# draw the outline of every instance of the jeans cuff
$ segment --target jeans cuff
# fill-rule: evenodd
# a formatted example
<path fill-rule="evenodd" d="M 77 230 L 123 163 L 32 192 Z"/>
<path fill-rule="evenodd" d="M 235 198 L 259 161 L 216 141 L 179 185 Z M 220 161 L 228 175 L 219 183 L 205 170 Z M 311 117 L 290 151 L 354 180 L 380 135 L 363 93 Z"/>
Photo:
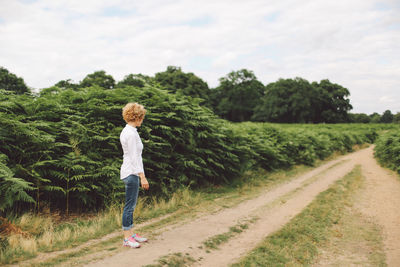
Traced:
<path fill-rule="evenodd" d="M 133 228 L 134 225 L 132 223 L 131 225 L 126 227 L 124 226 L 122 227 L 124 231 L 127 231 Z"/>

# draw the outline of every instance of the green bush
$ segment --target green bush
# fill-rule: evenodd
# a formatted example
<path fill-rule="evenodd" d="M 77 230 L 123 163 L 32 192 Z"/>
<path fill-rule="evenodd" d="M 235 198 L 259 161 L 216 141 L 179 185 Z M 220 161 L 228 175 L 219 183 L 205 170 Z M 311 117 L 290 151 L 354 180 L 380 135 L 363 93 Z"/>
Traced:
<path fill-rule="evenodd" d="M 272 169 L 287 168 L 296 164 L 312 165 L 318 159 L 324 159 L 335 151 L 347 152 L 352 150 L 353 145 L 374 142 L 377 126 L 350 125 L 306 125 L 300 124 L 284 125 L 265 123 L 231 123 L 218 118 L 208 108 L 199 105 L 200 100 L 177 93 L 173 94 L 154 85 L 147 84 L 143 88 L 128 86 L 109 90 L 96 86 L 78 89 L 62 89 L 55 87 L 45 89 L 37 96 L 16 94 L 1 91 L 0 98 L 0 196 L 10 196 L 0 207 L 0 212 L 19 212 L 29 203 L 28 208 L 40 210 L 44 205 L 67 212 L 100 209 L 114 202 L 123 200 L 124 190 L 119 174 L 122 157 L 119 135 L 125 124 L 122 118 L 122 107 L 128 102 L 138 102 L 144 105 L 148 111 L 143 126 L 138 129 L 145 147 L 143 156 L 146 174 L 152 189 L 148 194 L 167 197 L 180 187 L 202 187 L 230 182 L 247 170 L 254 168 Z"/>
<path fill-rule="evenodd" d="M 313 165 L 317 159 L 324 159 L 336 151 L 344 153 L 352 151 L 354 145 L 358 145 L 366 143 L 373 143 L 377 134 L 375 127 L 365 127 L 361 125 L 347 125 L 343 124 L 337 125 L 327 125 L 321 124 L 317 125 L 311 124 L 281 124 L 259 123 L 245 122 L 247 123 L 230 124 L 236 136 L 240 136 L 247 145 L 246 149 L 251 152 L 251 158 L 248 159 L 253 167 L 260 167 L 268 170 L 273 169 L 289 167 L 298 164 Z"/>
<path fill-rule="evenodd" d="M 379 163 L 395 171 L 400 174 L 400 133 L 398 128 L 397 131 L 393 130 L 385 133 L 379 137 L 376 143 L 375 152 L 375 157 L 378 159 Z"/>
<path fill-rule="evenodd" d="M 199 100 L 168 92 L 159 88 L 148 86 L 143 88 L 128 87 L 112 90 L 105 90 L 99 87 L 90 87 L 76 91 L 71 89 L 61 90 L 57 88 L 45 90 L 39 97 L 20 96 L 3 93 L 0 106 L 0 152 L 6 155 L 3 166 L 32 185 L 26 192 L 34 198 L 38 209 L 42 198 L 54 208 L 81 210 L 100 208 L 110 202 L 121 199 L 123 192 L 123 185 L 119 178 L 119 170 L 122 160 L 122 151 L 119 141 L 119 135 L 125 124 L 121 116 L 122 107 L 128 102 L 140 102 L 149 110 L 142 128 L 138 129 L 145 145 L 144 160 L 145 170 L 155 194 L 167 196 L 179 187 L 186 186 L 203 186 L 210 183 L 215 184 L 229 181 L 240 173 L 241 167 L 239 147 L 234 143 L 235 138 L 222 120 L 217 118 L 209 109 L 199 106 Z"/>

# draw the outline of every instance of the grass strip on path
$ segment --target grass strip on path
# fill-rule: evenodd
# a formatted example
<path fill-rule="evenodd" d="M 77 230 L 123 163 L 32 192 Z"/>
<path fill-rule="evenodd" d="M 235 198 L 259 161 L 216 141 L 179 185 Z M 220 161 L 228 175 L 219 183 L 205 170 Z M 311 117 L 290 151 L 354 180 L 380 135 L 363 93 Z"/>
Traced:
<path fill-rule="evenodd" d="M 343 209 L 351 203 L 351 195 L 361 186 L 363 179 L 360 166 L 356 166 L 353 170 L 342 179 L 338 181 L 327 190 L 318 195 L 316 199 L 310 204 L 298 215 L 294 218 L 280 230 L 269 236 L 256 248 L 238 262 L 232 265 L 233 267 L 252 266 L 306 266 L 311 264 L 318 253 L 318 246 L 324 243 L 327 239 L 330 233 L 330 227 L 338 223 L 343 213 Z"/>
<path fill-rule="evenodd" d="M 217 249 L 219 245 L 229 241 L 230 239 L 239 234 L 249 227 L 249 225 L 254 223 L 260 218 L 256 217 L 252 217 L 252 218 L 239 222 L 235 225 L 231 227 L 230 227 L 229 231 L 212 237 L 203 242 L 204 246 L 208 249 Z"/>
<path fill-rule="evenodd" d="M 145 267 L 184 267 L 189 266 L 193 263 L 197 261 L 191 257 L 187 254 L 183 255 L 182 253 L 173 253 L 175 254 L 171 254 L 161 257 L 162 258 L 158 259 L 158 263 L 142 266 Z"/>

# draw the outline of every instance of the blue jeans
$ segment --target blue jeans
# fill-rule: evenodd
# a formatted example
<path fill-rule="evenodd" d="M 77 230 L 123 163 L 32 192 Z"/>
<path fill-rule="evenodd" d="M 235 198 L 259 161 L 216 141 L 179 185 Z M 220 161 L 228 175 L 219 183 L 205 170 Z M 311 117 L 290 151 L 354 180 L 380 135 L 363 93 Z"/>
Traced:
<path fill-rule="evenodd" d="M 138 196 L 139 188 L 139 176 L 135 175 L 129 175 L 129 176 L 121 180 L 124 182 L 125 186 L 125 205 L 123 210 L 122 221 L 123 230 L 129 230 L 134 226 L 133 221 L 133 213 L 136 206 Z"/>

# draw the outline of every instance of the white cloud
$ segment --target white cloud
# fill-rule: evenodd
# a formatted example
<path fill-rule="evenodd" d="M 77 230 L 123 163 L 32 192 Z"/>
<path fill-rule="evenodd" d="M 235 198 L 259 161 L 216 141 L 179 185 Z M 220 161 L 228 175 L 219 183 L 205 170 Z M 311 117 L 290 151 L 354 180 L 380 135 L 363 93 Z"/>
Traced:
<path fill-rule="evenodd" d="M 400 111 L 400 51 L 400 20 L 398 16 L 400 7 L 397 1 L 359 0 L 340 1 L 296 0 L 269 1 L 263 0 L 206 0 L 202 1 L 188 0 L 109 1 L 103 0 L 47 0 L 27 1 L 3 0 L 0 9 L 0 64 L 19 76 L 23 77 L 28 85 L 37 88 L 50 86 L 63 79 L 81 80 L 88 74 L 101 68 L 118 80 L 130 73 L 141 73 L 150 75 L 163 70 L 169 65 L 181 66 L 184 71 L 193 72 L 205 80 L 211 86 L 216 86 L 219 79 L 231 71 L 246 68 L 253 70 L 258 78 L 265 83 L 273 82 L 280 78 L 302 77 L 312 82 L 327 78 L 350 89 L 354 112 L 382 112 L 388 108 L 394 113 Z M 385 95 L 397 101 L 379 101 Z"/>
<path fill-rule="evenodd" d="M 385 96 L 387 95 L 383 96 L 379 98 L 379 102 L 384 103 L 393 103 L 397 101 L 390 96 Z"/>

